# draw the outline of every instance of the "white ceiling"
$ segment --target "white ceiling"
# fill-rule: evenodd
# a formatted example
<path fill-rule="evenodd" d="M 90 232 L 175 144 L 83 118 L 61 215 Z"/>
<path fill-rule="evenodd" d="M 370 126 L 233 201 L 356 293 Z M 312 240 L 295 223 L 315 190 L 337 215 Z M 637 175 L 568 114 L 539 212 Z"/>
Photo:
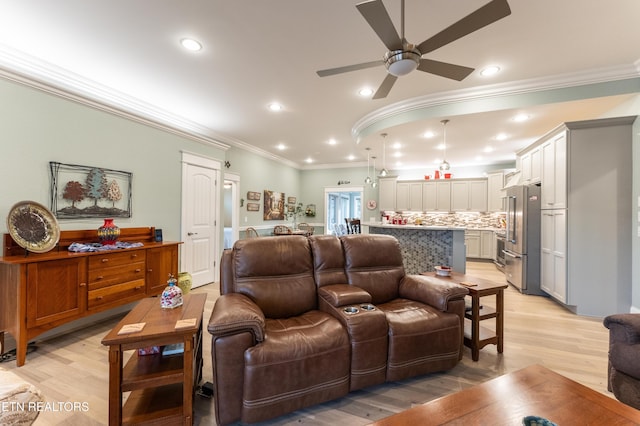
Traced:
<path fill-rule="evenodd" d="M 441 158 L 442 118 L 451 119 L 447 127 L 447 159 L 454 167 L 475 164 L 493 164 L 515 159 L 514 153 L 564 121 L 597 118 L 628 101 L 633 94 L 624 93 L 585 100 L 593 95 L 586 88 L 569 94 L 561 90 L 575 84 L 597 83 L 639 77 L 640 0 L 508 0 L 513 14 L 425 56 L 477 69 L 462 83 L 418 71 L 399 78 L 387 99 L 371 100 L 356 95 L 361 86 L 377 88 L 387 74 L 383 66 L 322 78 L 315 71 L 377 60 L 387 50 L 357 10 L 358 0 L 187 0 L 88 1 L 84 0 L 0 0 L 0 70 L 26 75 L 226 144 L 244 146 L 299 168 L 340 166 L 367 161 L 366 147 L 390 168 L 435 169 L 434 161 Z M 406 0 L 406 38 L 416 45 L 489 1 L 485 0 Z M 179 40 L 191 36 L 203 43 L 205 49 L 194 54 L 181 49 Z M 383 1 L 398 30 L 400 26 L 400 0 Z M 480 77 L 478 70 L 488 65 L 499 65 L 502 72 L 491 78 Z M 527 123 L 515 123 L 510 119 L 520 111 L 532 116 Z M 273 101 L 281 102 L 285 109 L 275 114 L 266 108 Z M 533 89 L 555 89 L 545 95 L 532 95 Z M 438 133 L 432 140 L 420 136 L 429 129 Z M 400 157 L 390 145 L 400 141 Z M 494 140 L 499 132 L 509 136 L 505 141 Z M 380 133 L 387 133 L 384 155 Z"/>

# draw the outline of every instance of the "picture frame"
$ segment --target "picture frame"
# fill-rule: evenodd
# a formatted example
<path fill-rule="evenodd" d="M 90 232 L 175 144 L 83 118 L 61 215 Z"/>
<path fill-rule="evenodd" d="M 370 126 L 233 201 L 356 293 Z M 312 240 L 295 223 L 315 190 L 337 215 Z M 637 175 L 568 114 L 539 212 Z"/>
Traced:
<path fill-rule="evenodd" d="M 248 202 L 246 208 L 247 206 L 247 211 L 259 211 L 260 204 L 258 203 L 252 203 Z"/>
<path fill-rule="evenodd" d="M 51 211 L 59 219 L 102 218 L 130 218 L 132 214 L 132 182 L 133 174 L 129 172 L 91 166 L 49 162 L 51 179 L 50 196 Z"/>
<path fill-rule="evenodd" d="M 287 204 L 291 205 L 295 205 L 297 200 L 296 197 L 288 197 L 287 200 Z"/>
<path fill-rule="evenodd" d="M 249 191 L 247 193 L 247 199 L 250 200 L 255 201 L 259 201 L 260 199 L 261 194 L 259 192 Z"/>
<path fill-rule="evenodd" d="M 263 213 L 263 220 L 284 220 L 285 216 L 285 194 L 280 192 L 269 190 L 264 190 Z"/>

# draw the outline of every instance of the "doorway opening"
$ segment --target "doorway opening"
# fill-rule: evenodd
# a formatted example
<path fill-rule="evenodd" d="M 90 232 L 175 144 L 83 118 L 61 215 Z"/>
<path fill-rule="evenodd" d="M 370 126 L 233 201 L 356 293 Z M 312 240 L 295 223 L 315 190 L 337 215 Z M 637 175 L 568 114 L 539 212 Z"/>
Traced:
<path fill-rule="evenodd" d="M 224 210 L 223 219 L 224 234 L 223 249 L 227 249 L 232 247 L 235 241 L 239 240 L 239 188 L 240 178 L 238 175 L 230 173 L 225 173 L 223 190 L 224 194 Z"/>
<path fill-rule="evenodd" d="M 341 235 L 346 233 L 346 224 L 345 219 L 362 218 L 363 212 L 362 207 L 363 191 L 363 187 L 351 187 L 347 188 L 325 188 L 325 234 Z"/>

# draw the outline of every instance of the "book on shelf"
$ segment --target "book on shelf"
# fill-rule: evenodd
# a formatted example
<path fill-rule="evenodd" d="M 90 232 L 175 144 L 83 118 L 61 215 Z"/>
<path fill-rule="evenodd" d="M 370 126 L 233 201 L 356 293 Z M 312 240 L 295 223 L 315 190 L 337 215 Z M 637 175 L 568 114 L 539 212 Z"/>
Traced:
<path fill-rule="evenodd" d="M 165 356 L 180 354 L 184 353 L 184 347 L 183 343 L 179 343 L 175 344 L 165 345 L 162 350 L 162 355 Z"/>

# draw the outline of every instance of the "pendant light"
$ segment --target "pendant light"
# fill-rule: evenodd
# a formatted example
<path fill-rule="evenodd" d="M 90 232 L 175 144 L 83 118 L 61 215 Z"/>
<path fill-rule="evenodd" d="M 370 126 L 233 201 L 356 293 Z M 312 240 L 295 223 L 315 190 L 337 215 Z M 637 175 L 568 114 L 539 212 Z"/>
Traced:
<path fill-rule="evenodd" d="M 443 125 L 443 139 L 444 153 L 443 160 L 439 167 L 440 171 L 447 171 L 450 169 L 450 165 L 446 160 L 446 124 L 450 121 L 446 119 L 444 120 L 440 120 Z"/>
<path fill-rule="evenodd" d="M 370 164 L 369 160 L 370 160 L 369 154 L 370 148 L 366 147 L 367 153 L 367 176 L 364 181 L 366 185 L 367 184 L 371 184 L 372 180 L 370 176 L 369 170 Z"/>
<path fill-rule="evenodd" d="M 373 174 L 375 178 L 375 164 L 376 156 L 372 156 L 371 158 L 373 159 Z M 372 188 L 376 188 L 378 184 L 377 180 L 374 179 L 371 183 Z"/>
<path fill-rule="evenodd" d="M 383 166 L 379 174 L 380 177 L 386 177 L 388 174 L 388 172 L 385 166 L 386 166 L 386 143 L 385 138 L 386 140 L 387 133 L 382 133 L 381 135 L 383 138 L 383 160 L 382 164 Z"/>

